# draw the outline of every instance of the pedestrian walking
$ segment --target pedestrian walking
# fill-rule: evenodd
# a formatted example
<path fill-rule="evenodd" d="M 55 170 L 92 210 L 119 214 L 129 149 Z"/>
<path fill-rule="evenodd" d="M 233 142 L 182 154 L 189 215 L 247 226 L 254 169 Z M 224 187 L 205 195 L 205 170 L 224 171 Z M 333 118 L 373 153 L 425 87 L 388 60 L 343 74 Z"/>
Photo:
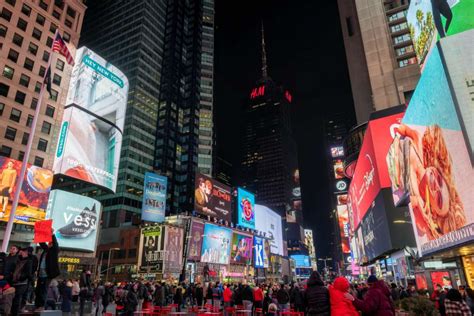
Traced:
<path fill-rule="evenodd" d="M 395 316 L 395 311 L 390 291 L 387 285 L 382 280 L 378 280 L 375 275 L 371 275 L 367 281 L 369 288 L 363 300 L 360 300 L 349 295 L 352 299 L 355 307 L 364 314 L 378 316 Z"/>
<path fill-rule="evenodd" d="M 279 307 L 279 310 L 282 311 L 288 310 L 289 308 L 290 297 L 288 291 L 285 289 L 285 285 L 283 284 L 282 283 L 278 291 L 277 292 L 277 299 Z"/>
<path fill-rule="evenodd" d="M 330 301 L 330 314 L 334 316 L 344 315 L 345 316 L 359 316 L 359 314 L 351 302 L 354 300 L 353 296 L 348 293 L 350 285 L 348 281 L 345 277 L 339 277 L 334 280 L 333 285 L 329 287 Z M 317 313 L 313 315 L 318 315 Z"/>
<path fill-rule="evenodd" d="M 264 292 L 263 294 L 262 286 L 256 286 L 253 292 L 254 300 L 254 308 L 263 308 Z"/>
<path fill-rule="evenodd" d="M 92 295 L 91 274 L 92 273 L 84 268 L 81 274 L 79 282 L 80 289 L 79 300 L 80 304 L 79 308 L 79 312 L 80 316 L 84 315 L 85 304 L 87 299 L 89 299 Z"/>
<path fill-rule="evenodd" d="M 461 293 L 456 289 L 451 289 L 447 292 L 445 300 L 444 298 L 445 314 L 447 316 L 472 316 L 471 311 L 469 307 L 463 299 Z"/>
<path fill-rule="evenodd" d="M 225 284 L 224 287 L 223 295 L 224 309 L 228 307 L 231 307 L 232 303 L 232 299 L 233 293 L 230 287 L 229 288 L 229 284 Z"/>
<path fill-rule="evenodd" d="M 52 280 L 60 275 L 59 264 L 58 262 L 59 248 L 54 232 L 52 236 L 52 241 L 48 243 L 39 243 L 42 250 L 39 261 L 38 262 L 37 279 L 35 291 L 35 311 L 39 311 L 43 310 L 46 302 L 46 297 L 48 290 L 49 284 Z"/>
<path fill-rule="evenodd" d="M 15 289 L 15 295 L 13 299 L 11 313 L 14 316 L 18 315 L 23 308 L 22 303 L 24 293 L 28 290 L 28 284 L 33 278 L 32 262 L 28 258 L 28 252 L 27 248 L 18 248 L 17 246 L 18 251 L 17 258 L 12 276 L 12 284 Z"/>
<path fill-rule="evenodd" d="M 253 299 L 254 299 L 253 295 L 253 291 L 251 287 L 247 284 L 244 284 L 242 288 L 242 302 L 245 310 L 252 310 L 253 306 Z"/>
<path fill-rule="evenodd" d="M 53 279 L 49 284 L 47 292 L 45 307 L 46 310 L 50 309 L 52 310 L 56 310 L 56 304 L 59 300 L 59 295 L 58 283 L 57 281 Z"/>
<path fill-rule="evenodd" d="M 133 316 L 135 311 L 136 311 L 139 303 L 138 296 L 138 292 L 139 286 L 136 282 L 128 291 L 125 301 L 126 301 L 125 308 L 125 316 Z"/>
<path fill-rule="evenodd" d="M 295 311 L 300 312 L 304 312 L 304 300 L 303 293 L 300 289 L 299 285 L 296 283 L 291 290 L 290 295 L 290 301 L 293 306 Z"/>
<path fill-rule="evenodd" d="M 195 290 L 195 294 L 196 304 L 200 307 L 202 307 L 203 302 L 204 298 L 203 288 L 200 282 L 196 286 Z"/>
<path fill-rule="evenodd" d="M 61 299 L 61 311 L 64 313 L 70 313 L 72 310 L 72 292 L 73 284 L 71 280 L 67 280 L 69 281 L 64 281 L 65 285 L 61 287 L 60 293 Z"/>

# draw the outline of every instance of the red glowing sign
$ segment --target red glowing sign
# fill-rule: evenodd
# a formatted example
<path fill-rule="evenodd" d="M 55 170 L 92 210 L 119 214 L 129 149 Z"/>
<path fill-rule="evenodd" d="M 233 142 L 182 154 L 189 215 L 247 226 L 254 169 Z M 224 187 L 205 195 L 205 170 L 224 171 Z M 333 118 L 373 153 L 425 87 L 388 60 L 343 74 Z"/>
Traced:
<path fill-rule="evenodd" d="M 284 95 L 288 102 L 291 103 L 292 101 L 292 95 L 288 92 L 290 91 L 286 90 Z"/>
<path fill-rule="evenodd" d="M 265 92 L 265 86 L 259 86 L 261 87 L 254 88 L 251 93 L 250 96 L 251 99 L 255 99 L 255 98 L 263 96 Z"/>

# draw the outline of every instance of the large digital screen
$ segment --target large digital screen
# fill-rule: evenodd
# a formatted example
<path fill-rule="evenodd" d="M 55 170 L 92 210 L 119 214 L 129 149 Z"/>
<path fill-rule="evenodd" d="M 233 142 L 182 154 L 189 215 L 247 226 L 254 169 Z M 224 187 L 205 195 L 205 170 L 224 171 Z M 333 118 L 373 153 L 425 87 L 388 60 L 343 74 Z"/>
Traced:
<path fill-rule="evenodd" d="M 344 156 L 344 150 L 343 146 L 335 146 L 330 148 L 332 158 L 336 158 Z"/>
<path fill-rule="evenodd" d="M 344 169 L 344 164 L 342 160 L 338 159 L 339 160 L 334 160 L 333 162 L 334 178 L 337 179 L 341 179 L 345 178 Z"/>
<path fill-rule="evenodd" d="M 53 175 L 52 171 L 28 164 L 27 169 L 21 189 L 19 202 L 15 213 L 14 222 L 20 224 L 34 225 L 36 221 L 45 219 L 45 211 L 48 201 L 48 197 L 51 187 L 53 179 Z M 16 191 L 16 185 L 18 181 L 18 177 L 20 173 L 22 162 L 5 157 L 0 156 L 0 221 L 8 221 L 10 215 L 12 203 Z"/>
<path fill-rule="evenodd" d="M 213 263 L 218 264 L 229 264 L 230 258 L 231 245 L 232 237 L 232 230 L 230 229 L 215 225 L 206 223 L 204 229 L 204 237 L 202 245 L 201 258 L 201 262 Z"/>
<path fill-rule="evenodd" d="M 452 280 L 451 280 L 449 271 L 435 271 L 430 273 L 431 280 L 433 288 L 436 288 L 437 285 L 439 285 L 444 289 L 451 289 L 452 287 Z"/>
<path fill-rule="evenodd" d="M 254 267 L 259 268 L 264 268 L 265 266 L 265 248 L 264 239 L 259 237 L 254 237 Z"/>
<path fill-rule="evenodd" d="M 270 250 L 272 254 L 283 256 L 283 249 L 282 226 L 282 220 L 280 216 L 269 208 L 263 205 L 255 204 L 256 224 L 256 230 L 266 233 L 266 237 L 270 239 Z"/>
<path fill-rule="evenodd" d="M 205 175 L 197 173 L 195 180 L 195 188 L 194 201 L 195 211 L 203 215 L 214 217 L 230 222 L 232 221 L 231 216 L 231 188 Z"/>
<path fill-rule="evenodd" d="M 144 186 L 141 219 L 145 221 L 158 222 L 163 222 L 165 219 L 166 206 L 167 192 L 167 177 L 161 176 L 150 172 L 145 173 Z"/>
<path fill-rule="evenodd" d="M 471 191 L 474 186 L 474 174 L 469 152 L 466 144 L 456 110 L 440 52 L 437 47 L 431 53 L 426 63 L 424 71 L 419 81 L 398 132 L 403 140 L 409 142 L 410 148 L 409 155 L 410 167 L 410 210 L 419 252 L 423 255 L 470 241 L 474 239 L 474 196 Z M 466 59 L 466 67 L 472 67 Z"/>
<path fill-rule="evenodd" d="M 164 257 L 163 253 L 164 245 L 163 226 L 153 226 L 151 227 L 143 228 L 141 231 L 139 260 L 138 265 L 141 271 L 158 272 L 163 272 L 163 263 Z"/>
<path fill-rule="evenodd" d="M 255 195 L 241 188 L 238 188 L 237 193 L 237 208 L 238 212 L 237 213 L 238 219 L 237 223 L 241 226 L 252 229 L 255 229 Z"/>
<path fill-rule="evenodd" d="M 191 230 L 188 247 L 188 254 L 187 259 L 195 261 L 199 261 L 201 257 L 201 251 L 203 239 L 204 231 L 204 223 L 193 220 L 191 226 Z"/>
<path fill-rule="evenodd" d="M 410 146 L 408 141 L 401 141 L 401 140 L 398 134 L 391 145 L 386 159 L 391 183 L 392 194 L 395 206 L 406 206 L 409 202 L 409 188 L 408 190 L 410 176 L 409 160 L 408 161 Z"/>
<path fill-rule="evenodd" d="M 337 205 L 337 214 L 340 233 L 341 243 L 342 252 L 345 254 L 350 254 L 349 233 L 350 231 L 348 213 L 348 209 L 347 205 L 342 204 L 344 205 Z"/>
<path fill-rule="evenodd" d="M 463 32 L 470 29 L 474 28 L 474 20 L 472 17 L 474 10 L 474 2 L 471 0 L 417 0 L 411 2 L 407 14 L 407 20 L 419 64 L 423 64 L 427 58 L 430 51 L 434 45 L 437 39 Z"/>
<path fill-rule="evenodd" d="M 253 241 L 253 237 L 249 235 L 246 235 L 234 232 L 232 240 L 231 257 L 231 263 L 236 263 L 249 265 L 251 264 L 252 256 Z"/>
<path fill-rule="evenodd" d="M 87 251 L 91 252 L 95 251 L 97 239 L 97 234 L 99 229 L 101 213 L 101 204 L 97 200 L 84 196 L 60 190 L 52 190 L 50 194 L 46 211 L 46 219 L 53 219 L 53 227 L 59 246 L 62 248 Z"/>
<path fill-rule="evenodd" d="M 184 229 L 179 227 L 169 226 L 165 226 L 165 260 L 165 264 L 164 268 L 165 272 L 176 273 L 180 273 L 182 268 L 183 250 Z"/>
<path fill-rule="evenodd" d="M 124 123 L 128 92 L 128 80 L 122 72 L 85 46 L 76 51 L 75 65 L 72 72 L 56 153 L 53 171 L 71 177 L 97 185 L 115 192 L 118 172 Z"/>
<path fill-rule="evenodd" d="M 311 266 L 311 261 L 309 256 L 305 255 L 291 255 L 291 257 L 294 261 L 295 259 L 295 264 L 296 268 L 310 268 Z"/>
<path fill-rule="evenodd" d="M 291 176 L 292 180 L 291 189 L 291 204 L 286 206 L 286 221 L 289 223 L 300 223 L 302 218 L 302 206 L 301 193 L 300 178 L 299 169 L 293 169 Z"/>

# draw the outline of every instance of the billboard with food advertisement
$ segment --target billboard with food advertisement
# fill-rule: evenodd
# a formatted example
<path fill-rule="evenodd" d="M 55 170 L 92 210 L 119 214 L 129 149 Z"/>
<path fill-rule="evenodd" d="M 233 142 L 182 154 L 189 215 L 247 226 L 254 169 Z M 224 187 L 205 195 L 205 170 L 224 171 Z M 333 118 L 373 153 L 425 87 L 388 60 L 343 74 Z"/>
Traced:
<path fill-rule="evenodd" d="M 474 186 L 474 174 L 467 145 L 463 135 L 460 122 L 456 113 L 455 100 L 452 95 L 442 55 L 437 46 L 431 53 L 426 63 L 424 71 L 419 81 L 401 125 L 397 130 L 402 142 L 407 142 L 409 147 L 409 176 L 410 208 L 419 251 L 423 255 L 474 240 L 474 196 L 471 191 Z"/>
<path fill-rule="evenodd" d="M 37 167 L 27 163 L 27 169 L 21 189 L 20 196 L 14 219 L 14 223 L 32 225 L 36 222 L 45 218 L 45 210 L 47 206 L 49 193 L 53 182 L 53 171 Z M 8 221 L 19 175 L 21 170 L 22 162 L 14 159 L 0 156 L 0 221 Z"/>
<path fill-rule="evenodd" d="M 195 180 L 195 188 L 194 201 L 195 211 L 200 214 L 207 216 L 215 217 L 221 219 L 230 223 L 232 221 L 231 214 L 231 188 L 203 174 L 197 173 Z"/>
<path fill-rule="evenodd" d="M 241 226 L 246 228 L 255 229 L 255 195 L 241 188 L 238 188 L 237 193 L 237 218 L 238 216 L 237 224 Z"/>
<path fill-rule="evenodd" d="M 125 75 L 118 69 L 86 47 L 82 47 L 76 51 L 75 65 L 71 77 L 58 143 L 53 169 L 54 173 L 61 174 L 97 185 L 114 192 L 116 187 L 128 93 L 128 81 Z"/>
<path fill-rule="evenodd" d="M 341 179 L 345 178 L 344 169 L 344 164 L 342 160 L 338 159 L 339 160 L 334 160 L 333 162 L 334 178 L 337 179 Z"/>
<path fill-rule="evenodd" d="M 337 210 L 337 214 L 340 233 L 341 243 L 342 252 L 345 254 L 349 254 L 350 253 L 349 234 L 350 232 L 348 214 L 348 209 L 347 205 L 342 204 L 344 205 L 338 205 L 336 206 Z"/>
<path fill-rule="evenodd" d="M 204 237 L 202 245 L 201 258 L 201 262 L 213 263 L 220 264 L 229 264 L 230 258 L 231 245 L 232 235 L 232 230 L 228 228 L 206 223 L 204 229 Z"/>
<path fill-rule="evenodd" d="M 231 264 L 234 263 L 250 265 L 252 258 L 253 238 L 251 235 L 247 235 L 234 232 L 232 237 L 231 260 Z"/>

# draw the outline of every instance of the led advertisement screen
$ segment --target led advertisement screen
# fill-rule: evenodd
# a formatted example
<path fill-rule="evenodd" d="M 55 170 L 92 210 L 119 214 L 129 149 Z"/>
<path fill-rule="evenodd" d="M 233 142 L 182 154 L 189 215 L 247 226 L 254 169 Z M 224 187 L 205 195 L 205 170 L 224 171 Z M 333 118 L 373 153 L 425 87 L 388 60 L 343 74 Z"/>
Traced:
<path fill-rule="evenodd" d="M 407 20 L 419 64 L 423 64 L 427 58 L 430 51 L 433 47 L 438 39 L 460 33 L 474 28 L 474 20 L 472 17 L 474 10 L 474 2 L 471 0 L 417 0 L 411 2 L 407 14 Z"/>
<path fill-rule="evenodd" d="M 428 290 L 428 285 L 425 274 L 423 273 L 417 273 L 416 275 L 415 273 L 415 278 L 416 286 L 417 290 Z"/>
<path fill-rule="evenodd" d="M 94 252 L 96 247 L 97 233 L 99 229 L 101 213 L 101 204 L 97 200 L 77 194 L 59 190 L 52 190 L 50 194 L 46 211 L 46 219 L 53 219 L 53 227 L 59 246 L 63 248 Z"/>
<path fill-rule="evenodd" d="M 295 264 L 296 268 L 310 268 L 311 266 L 311 264 L 310 257 L 306 255 L 291 255 L 291 257 L 294 261 L 295 259 Z"/>
<path fill-rule="evenodd" d="M 264 268 L 265 264 L 265 250 L 264 239 L 259 237 L 254 237 L 254 267 L 259 268 Z"/>
<path fill-rule="evenodd" d="M 203 215 L 214 217 L 230 222 L 232 221 L 231 216 L 231 188 L 205 175 L 197 173 L 195 180 L 195 188 L 194 201 L 195 211 Z"/>
<path fill-rule="evenodd" d="M 350 227 L 349 229 L 348 209 L 347 205 L 337 205 L 337 209 L 338 223 L 340 232 L 341 244 L 342 252 L 345 254 L 349 254 L 350 252 L 349 235 Z"/>
<path fill-rule="evenodd" d="M 410 172 L 408 156 L 409 158 L 410 145 L 408 141 L 401 141 L 401 140 L 398 134 L 394 139 L 386 158 L 391 184 L 392 193 L 395 206 L 406 206 L 409 202 L 409 191 L 408 187 L 410 182 L 409 170 Z"/>
<path fill-rule="evenodd" d="M 188 247 L 188 257 L 187 257 L 189 260 L 198 261 L 201 259 L 201 251 L 203 239 L 204 231 L 204 223 L 193 220 L 192 224 L 191 225 L 191 230 Z"/>
<path fill-rule="evenodd" d="M 164 268 L 165 272 L 176 273 L 180 273 L 182 268 L 183 260 L 183 249 L 184 229 L 182 228 L 170 226 L 165 226 L 165 260 L 165 264 Z"/>
<path fill-rule="evenodd" d="M 339 160 L 334 160 L 333 162 L 334 178 L 337 179 L 341 179 L 345 178 L 344 169 L 344 164 L 342 160 L 338 159 Z"/>
<path fill-rule="evenodd" d="M 391 186 L 386 157 L 395 136 L 395 132 L 403 116 L 403 112 L 394 114 L 369 121 L 352 180 L 348 192 L 353 218 L 354 228 L 357 228 L 361 220 L 379 192 L 381 188 L 387 188 Z"/>
<path fill-rule="evenodd" d="M 335 146 L 330 148 L 331 156 L 333 158 L 338 158 L 344 156 L 344 150 L 343 146 Z"/>
<path fill-rule="evenodd" d="M 302 216 L 302 206 L 301 193 L 300 178 L 299 169 L 294 169 L 291 175 L 292 180 L 291 189 L 291 204 L 286 206 L 286 221 L 289 223 L 300 223 Z"/>
<path fill-rule="evenodd" d="M 61 174 L 97 185 L 115 192 L 117 180 L 124 123 L 128 92 L 128 80 L 122 72 L 92 51 L 85 47 L 81 47 L 76 53 L 75 65 L 72 72 L 58 143 L 54 165 L 53 169 L 54 173 Z"/>
<path fill-rule="evenodd" d="M 450 277 L 449 271 L 436 271 L 430 273 L 431 281 L 434 289 L 438 284 L 444 289 L 446 288 L 451 289 L 452 287 L 452 281 Z"/>
<path fill-rule="evenodd" d="M 474 186 L 474 174 L 469 154 L 455 107 L 439 50 L 434 48 L 427 60 L 424 71 L 417 86 L 398 132 L 401 136 L 402 140 L 410 142 L 410 187 L 410 207 L 419 253 L 424 255 L 471 241 L 474 236 L 474 196 L 471 191 Z"/>
<path fill-rule="evenodd" d="M 238 225 L 246 228 L 255 229 L 255 195 L 241 188 L 238 188 L 237 193 L 237 211 L 238 209 L 237 215 L 238 219 L 237 221 Z"/>
<path fill-rule="evenodd" d="M 242 264 L 250 265 L 252 259 L 253 237 L 249 235 L 240 234 L 235 232 L 234 231 L 232 240 L 231 257 L 231 264 L 235 263 Z"/>
<path fill-rule="evenodd" d="M 232 230 L 230 229 L 215 225 L 206 223 L 204 229 L 204 237 L 202 245 L 201 258 L 201 262 L 213 263 L 218 264 L 229 264 L 230 259 L 230 255 L 232 235 Z"/>
<path fill-rule="evenodd" d="M 162 176 L 149 172 L 145 173 L 142 209 L 141 219 L 145 221 L 157 222 L 162 223 L 165 219 L 166 206 L 167 190 L 167 177 Z"/>
<path fill-rule="evenodd" d="M 52 171 L 28 164 L 25 176 L 21 189 L 19 201 L 14 218 L 14 222 L 20 224 L 34 225 L 34 222 L 45 219 L 45 210 L 47 206 L 49 193 L 52 185 L 53 177 Z M 16 186 L 21 169 L 22 162 L 20 161 L 0 156 L 0 221 L 8 221 L 10 214 L 13 199 L 15 194 Z"/>
<path fill-rule="evenodd" d="M 256 224 L 256 230 L 266 233 L 266 237 L 270 239 L 270 253 L 278 255 L 283 256 L 283 249 L 282 226 L 282 220 L 280 216 L 269 208 L 263 205 L 255 204 Z"/>
<path fill-rule="evenodd" d="M 140 247 L 139 260 L 138 265 L 141 271 L 158 272 L 163 272 L 163 260 L 164 258 L 163 253 L 164 245 L 163 226 L 153 226 L 141 230 Z"/>

